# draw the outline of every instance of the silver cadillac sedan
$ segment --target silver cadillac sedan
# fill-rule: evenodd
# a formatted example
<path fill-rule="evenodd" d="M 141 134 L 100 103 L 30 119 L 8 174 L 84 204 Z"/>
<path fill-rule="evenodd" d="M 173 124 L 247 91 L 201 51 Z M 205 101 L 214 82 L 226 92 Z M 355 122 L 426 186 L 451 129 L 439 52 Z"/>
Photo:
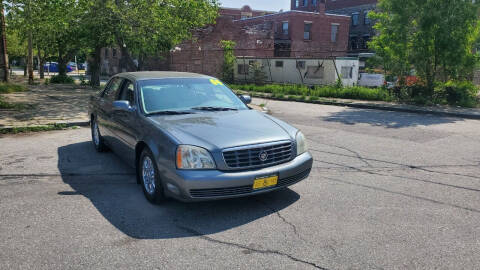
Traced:
<path fill-rule="evenodd" d="M 146 198 L 153 203 L 159 203 L 169 196 L 183 201 L 195 201 L 221 199 L 260 194 L 288 187 L 308 177 L 312 167 L 313 159 L 308 151 L 305 137 L 299 130 L 280 120 L 252 109 L 246 105 L 251 102 L 250 96 L 237 96 L 217 78 L 191 73 L 169 72 L 135 72 L 119 74 L 111 78 L 102 92 L 91 97 L 89 109 L 91 124 L 92 141 L 97 151 L 111 150 L 136 169 L 138 182 L 142 187 Z"/>

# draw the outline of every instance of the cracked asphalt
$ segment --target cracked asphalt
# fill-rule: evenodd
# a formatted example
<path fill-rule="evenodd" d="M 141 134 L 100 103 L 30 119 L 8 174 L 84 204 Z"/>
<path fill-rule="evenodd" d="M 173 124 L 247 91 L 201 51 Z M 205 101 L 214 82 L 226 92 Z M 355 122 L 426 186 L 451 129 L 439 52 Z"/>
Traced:
<path fill-rule="evenodd" d="M 136 183 L 133 170 L 111 153 L 97 154 L 90 142 L 89 128 L 0 137 L 0 269 L 124 269 L 128 268 L 147 269 L 480 269 L 480 121 L 423 115 L 274 101 L 254 100 L 258 104 L 265 103 L 275 116 L 301 129 L 307 135 L 310 150 L 315 159 L 313 172 L 308 179 L 286 190 L 254 197 L 222 201 L 187 204 L 173 201 L 157 206 L 148 203 Z"/>

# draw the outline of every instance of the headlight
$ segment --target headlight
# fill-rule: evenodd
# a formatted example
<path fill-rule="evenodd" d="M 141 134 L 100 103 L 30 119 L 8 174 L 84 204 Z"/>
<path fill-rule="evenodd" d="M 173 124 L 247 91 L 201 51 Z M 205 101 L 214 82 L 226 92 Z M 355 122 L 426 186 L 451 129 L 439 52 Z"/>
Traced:
<path fill-rule="evenodd" d="M 205 149 L 200 147 L 188 145 L 181 145 L 177 148 L 176 159 L 176 164 L 178 169 L 187 169 L 191 170 L 198 169 L 215 169 L 216 167 L 212 157 L 210 153 Z"/>
<path fill-rule="evenodd" d="M 302 154 L 306 152 L 307 152 L 307 143 L 305 137 L 302 132 L 299 131 L 296 136 L 297 155 L 297 156 Z"/>

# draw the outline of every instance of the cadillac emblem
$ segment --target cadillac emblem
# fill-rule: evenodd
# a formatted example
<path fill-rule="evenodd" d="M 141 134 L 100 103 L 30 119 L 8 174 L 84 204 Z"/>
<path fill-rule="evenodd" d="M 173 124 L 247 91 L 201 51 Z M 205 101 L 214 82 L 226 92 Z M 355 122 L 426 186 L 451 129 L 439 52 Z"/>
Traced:
<path fill-rule="evenodd" d="M 259 159 L 263 162 L 267 160 L 268 158 L 268 153 L 264 151 L 263 151 L 259 153 Z"/>

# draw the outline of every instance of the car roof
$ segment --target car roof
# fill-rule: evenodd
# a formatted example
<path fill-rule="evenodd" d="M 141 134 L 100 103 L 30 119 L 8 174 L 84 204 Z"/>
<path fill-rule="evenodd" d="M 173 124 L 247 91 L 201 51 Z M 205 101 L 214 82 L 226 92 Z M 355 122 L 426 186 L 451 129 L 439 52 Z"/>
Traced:
<path fill-rule="evenodd" d="M 116 76 L 127 78 L 133 80 L 141 80 L 156 79 L 177 78 L 212 78 L 212 77 L 205 75 L 193 73 L 183 72 L 160 71 L 142 71 L 140 72 L 128 72 L 117 74 Z"/>

